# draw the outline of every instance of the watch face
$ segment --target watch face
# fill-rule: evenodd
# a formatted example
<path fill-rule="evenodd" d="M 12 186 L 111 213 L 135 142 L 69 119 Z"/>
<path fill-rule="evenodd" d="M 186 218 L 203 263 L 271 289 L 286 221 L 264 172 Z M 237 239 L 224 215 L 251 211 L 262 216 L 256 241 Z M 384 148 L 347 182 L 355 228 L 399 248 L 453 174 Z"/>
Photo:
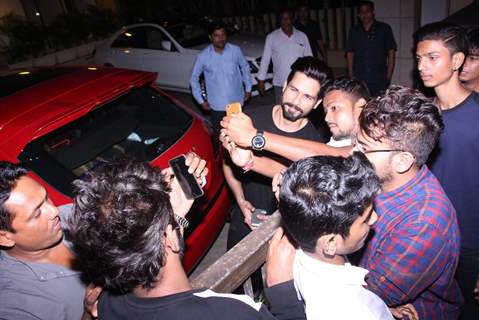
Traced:
<path fill-rule="evenodd" d="M 264 137 L 258 135 L 253 138 L 252 143 L 253 147 L 257 149 L 260 149 L 264 147 L 265 141 Z"/>

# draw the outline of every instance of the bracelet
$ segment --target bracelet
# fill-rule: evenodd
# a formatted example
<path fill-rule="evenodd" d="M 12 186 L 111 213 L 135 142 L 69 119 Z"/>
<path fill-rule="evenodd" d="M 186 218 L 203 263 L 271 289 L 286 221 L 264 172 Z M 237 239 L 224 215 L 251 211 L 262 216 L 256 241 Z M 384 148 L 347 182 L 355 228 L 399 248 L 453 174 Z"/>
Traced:
<path fill-rule="evenodd" d="M 243 171 L 245 171 L 242 173 L 245 173 L 249 171 L 253 168 L 254 164 L 254 156 L 252 156 L 244 166 L 242 166 Z"/>
<path fill-rule="evenodd" d="M 189 222 L 186 218 L 182 217 L 177 214 L 174 214 L 175 219 L 177 223 L 185 229 L 188 228 L 189 224 Z"/>

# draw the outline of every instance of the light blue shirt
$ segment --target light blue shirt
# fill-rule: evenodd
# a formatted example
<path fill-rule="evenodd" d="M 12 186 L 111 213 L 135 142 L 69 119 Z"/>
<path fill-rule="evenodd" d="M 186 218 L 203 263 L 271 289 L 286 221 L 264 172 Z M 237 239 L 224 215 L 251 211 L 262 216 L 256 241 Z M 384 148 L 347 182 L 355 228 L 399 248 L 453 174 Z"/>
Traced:
<path fill-rule="evenodd" d="M 224 111 L 227 104 L 235 102 L 240 102 L 243 106 L 244 100 L 244 91 L 251 92 L 252 87 L 252 83 L 249 64 L 248 64 L 239 47 L 231 44 L 227 43 L 222 53 L 215 52 L 214 47 L 210 45 L 200 52 L 196 59 L 190 80 L 193 96 L 200 105 L 205 101 L 202 96 L 199 78 L 202 73 L 204 74 L 207 98 L 211 108 L 216 111 Z"/>

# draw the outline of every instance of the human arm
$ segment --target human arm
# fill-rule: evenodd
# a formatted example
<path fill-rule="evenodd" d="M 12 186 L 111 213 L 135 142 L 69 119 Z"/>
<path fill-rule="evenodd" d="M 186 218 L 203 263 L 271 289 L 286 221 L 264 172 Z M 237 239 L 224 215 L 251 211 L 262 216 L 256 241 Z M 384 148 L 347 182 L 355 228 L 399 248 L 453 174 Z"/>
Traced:
<path fill-rule="evenodd" d="M 272 38 L 271 34 L 266 37 L 265 45 L 264 47 L 259 70 L 257 74 L 257 77 L 258 81 L 264 81 L 266 78 L 267 71 L 272 57 Z"/>
<path fill-rule="evenodd" d="M 258 157 L 253 154 L 252 150 L 238 147 L 230 140 L 228 136 L 224 134 L 224 129 L 221 129 L 220 140 L 225 150 L 227 150 L 233 163 L 237 166 L 243 168 L 250 162 L 251 166 L 248 170 L 252 170 L 262 175 L 272 178 L 276 173 L 281 171 L 286 166 L 276 161 L 266 157 Z"/>
<path fill-rule="evenodd" d="M 381 297 L 388 306 L 393 307 L 414 302 L 418 296 L 440 277 L 442 273 L 449 272 L 446 268 L 453 268 L 448 264 L 451 254 L 449 242 L 442 234 L 443 228 L 438 227 L 434 219 L 423 219 L 420 215 L 412 214 L 402 220 L 400 224 L 394 225 L 392 231 L 387 234 L 373 253 L 367 254 L 363 259 L 361 265 L 370 271 L 366 278 L 367 288 Z"/>
<path fill-rule="evenodd" d="M 385 47 L 387 51 L 387 79 L 390 83 L 394 71 L 396 55 L 397 46 L 392 29 L 388 24 L 387 26 L 386 37 L 385 41 L 386 41 Z"/>
<path fill-rule="evenodd" d="M 396 51 L 392 49 L 388 51 L 387 68 L 387 79 L 389 83 L 391 81 L 394 70 L 395 64 Z"/>
<path fill-rule="evenodd" d="M 265 290 L 265 294 L 270 304 L 271 312 L 275 315 L 277 319 L 306 319 L 303 303 L 298 299 L 296 291 L 294 287 L 293 278 L 293 265 L 295 254 L 295 249 L 289 241 L 283 229 L 280 226 L 276 231 L 271 240 L 268 250 L 266 262 L 266 281 L 268 286 Z"/>
<path fill-rule="evenodd" d="M 270 152 L 275 153 L 293 161 L 296 161 L 302 158 L 317 155 L 349 156 L 352 147 L 335 148 L 319 142 L 308 140 L 287 137 L 267 132 L 263 132 L 266 142 L 264 149 Z M 224 129 L 222 131 L 228 138 L 236 144 L 243 147 L 251 147 L 251 140 L 257 131 L 249 117 L 243 113 L 239 113 L 228 117 L 224 117 L 221 124 Z"/>
<path fill-rule="evenodd" d="M 313 56 L 313 55 L 310 43 L 306 35 L 304 33 L 305 42 L 304 40 L 305 44 L 305 48 L 303 57 L 304 56 Z"/>
<path fill-rule="evenodd" d="M 169 193 L 170 197 L 170 202 L 174 213 L 181 217 L 185 217 L 192 205 L 194 201 L 193 199 L 188 199 L 181 188 L 178 181 L 174 176 L 172 169 L 169 167 L 162 171 L 166 182 L 169 183 L 171 190 Z M 193 174 L 196 178 L 199 183 L 202 181 L 206 181 L 206 177 L 208 173 L 208 169 L 206 166 L 206 161 L 200 158 L 193 152 L 189 152 L 185 157 L 185 163 L 188 168 L 188 173 Z"/>
<path fill-rule="evenodd" d="M 245 101 L 249 99 L 249 94 L 251 93 L 252 89 L 252 80 L 249 65 L 240 49 L 238 47 L 238 63 L 241 71 L 243 83 L 245 88 Z"/>
<path fill-rule="evenodd" d="M 479 275 L 478 275 L 475 287 L 473 292 L 475 296 L 475 300 L 478 301 L 479 301 Z"/>
<path fill-rule="evenodd" d="M 317 40 L 317 45 L 319 52 L 321 55 L 323 59 L 324 63 L 328 64 L 328 59 L 327 52 L 325 47 L 325 43 L 321 40 Z"/>
<path fill-rule="evenodd" d="M 347 63 L 347 69 L 349 77 L 353 77 L 353 69 L 354 57 L 354 53 L 352 52 L 348 52 L 346 53 Z"/>
<path fill-rule="evenodd" d="M 98 318 L 98 308 L 97 310 L 98 300 L 100 295 L 102 291 L 102 287 L 98 286 L 96 286 L 92 283 L 91 283 L 86 287 L 85 291 L 84 300 L 83 305 L 84 303 L 84 311 L 81 319 L 83 320 L 87 320 L 94 319 Z"/>
<path fill-rule="evenodd" d="M 226 181 L 231 190 L 242 213 L 244 217 L 244 222 L 252 229 L 251 220 L 252 213 L 255 209 L 253 206 L 245 197 L 241 181 L 236 178 L 234 173 L 228 160 L 229 159 L 223 159 L 223 170 Z"/>
<path fill-rule="evenodd" d="M 204 70 L 204 65 L 203 60 L 201 55 L 198 55 L 195 62 L 190 79 L 190 84 L 193 97 L 194 97 L 198 104 L 200 104 L 205 111 L 211 110 L 209 106 L 208 101 L 204 100 L 202 96 L 202 92 L 200 82 L 200 77 Z"/>

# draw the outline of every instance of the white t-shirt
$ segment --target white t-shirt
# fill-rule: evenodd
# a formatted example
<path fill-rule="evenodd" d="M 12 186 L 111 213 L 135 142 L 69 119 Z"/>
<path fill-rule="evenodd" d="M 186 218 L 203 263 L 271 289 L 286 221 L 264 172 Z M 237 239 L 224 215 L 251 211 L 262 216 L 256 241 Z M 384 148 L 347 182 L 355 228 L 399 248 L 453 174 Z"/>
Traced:
<path fill-rule="evenodd" d="M 304 301 L 305 305 L 306 315 L 308 320 L 347 320 L 351 319 L 360 320 L 390 320 L 394 319 L 385 303 L 376 295 L 363 287 L 367 284 L 364 279 L 368 271 L 362 268 L 353 266 L 347 262 L 345 265 L 337 265 L 329 264 L 313 258 L 309 256 L 301 250 L 297 249 L 294 264 L 294 282 L 298 293 L 298 297 Z"/>
<path fill-rule="evenodd" d="M 273 68 L 273 86 L 283 86 L 290 72 L 291 65 L 300 57 L 308 56 L 312 56 L 312 53 L 308 38 L 304 33 L 294 28 L 291 36 L 289 37 L 280 28 L 271 32 L 266 38 L 265 45 L 259 70 L 257 76 L 258 80 L 264 80 L 271 60 L 272 58 Z"/>
<path fill-rule="evenodd" d="M 340 147 L 351 146 L 352 142 L 351 139 L 347 138 L 349 139 L 336 140 L 332 137 L 331 137 L 329 142 L 326 144 L 333 147 Z"/>

